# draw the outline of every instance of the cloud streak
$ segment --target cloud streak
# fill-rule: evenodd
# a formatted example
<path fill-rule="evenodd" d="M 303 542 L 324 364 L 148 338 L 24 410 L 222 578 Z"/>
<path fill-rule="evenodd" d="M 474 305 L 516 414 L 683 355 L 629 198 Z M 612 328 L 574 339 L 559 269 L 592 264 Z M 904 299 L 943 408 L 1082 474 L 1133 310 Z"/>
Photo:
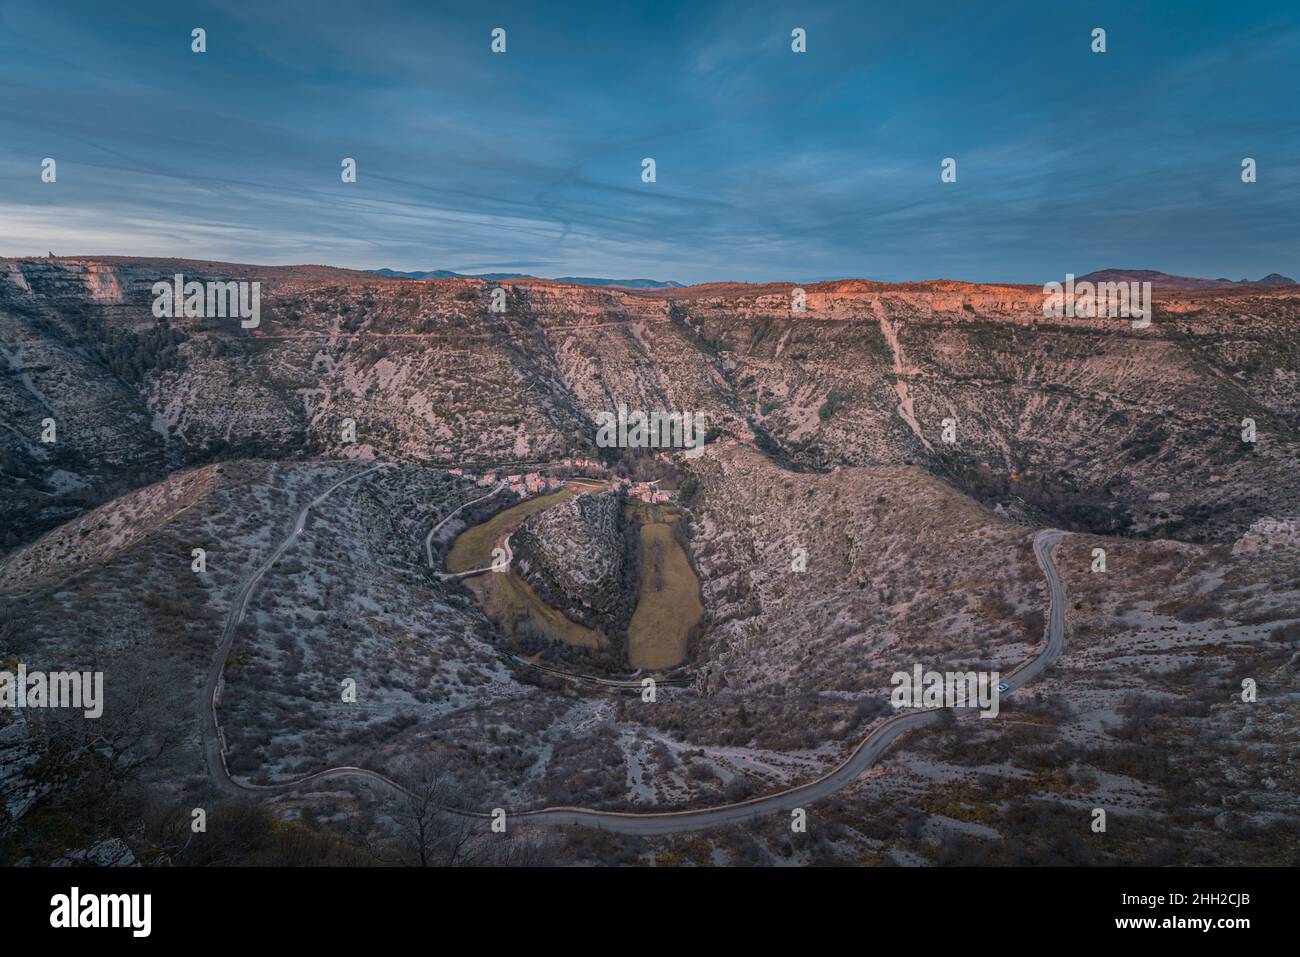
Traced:
<path fill-rule="evenodd" d="M 0 253 L 172 254 L 250 262 L 323 262 L 362 268 L 503 268 L 509 263 L 543 275 L 637 275 L 688 282 L 860 276 L 887 279 L 954 278 L 1030 282 L 1112 265 L 1231 277 L 1300 271 L 1294 223 L 1300 220 L 1300 120 L 1291 91 L 1300 56 L 1300 14 L 1283 1 L 1224 11 L 1214 5 L 1102 3 L 1081 14 L 1065 3 L 1013 9 L 938 3 L 871 9 L 858 5 L 717 6 L 706 16 L 690 4 L 570 5 L 553 18 L 523 3 L 481 13 L 435 11 L 425 4 L 204 4 L 180 20 L 170 5 L 146 0 L 125 10 L 20 1 L 7 5 L 0 52 Z M 499 24 L 508 30 L 508 54 L 490 54 L 488 31 Z M 1107 27 L 1109 52 L 1089 53 L 1089 30 Z M 208 30 L 208 54 L 189 52 L 189 29 Z M 957 157 L 958 183 L 939 183 L 939 161 Z M 790 53 L 789 30 L 808 29 L 808 54 Z M 1240 183 L 1240 159 L 1259 161 L 1259 183 Z M 44 156 L 59 160 L 58 184 L 39 182 Z M 340 183 L 339 161 L 357 158 L 358 183 Z M 657 159 L 658 183 L 639 180 L 644 155 Z"/>

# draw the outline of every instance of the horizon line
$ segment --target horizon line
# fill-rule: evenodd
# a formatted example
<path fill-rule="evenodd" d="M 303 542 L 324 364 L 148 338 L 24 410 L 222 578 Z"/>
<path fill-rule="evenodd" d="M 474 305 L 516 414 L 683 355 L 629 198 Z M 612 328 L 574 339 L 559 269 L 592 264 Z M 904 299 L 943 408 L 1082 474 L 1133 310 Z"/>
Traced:
<path fill-rule="evenodd" d="M 288 262 L 252 262 L 184 256 L 145 256 L 125 254 L 65 254 L 41 254 L 0 255 L 0 261 L 95 261 L 180 262 L 203 263 L 271 269 L 315 268 L 367 274 L 379 279 L 415 282 L 429 282 L 461 279 L 478 281 L 515 282 L 531 280 L 576 285 L 590 285 L 600 283 L 617 288 L 656 291 L 718 285 L 747 286 L 791 285 L 819 285 L 841 282 L 863 282 L 884 285 L 918 285 L 940 283 L 961 283 L 970 285 L 1041 286 L 1043 282 L 994 279 L 970 279 L 940 276 L 923 279 L 895 279 L 873 278 L 863 275 L 844 275 L 813 278 L 756 280 L 712 279 L 689 283 L 645 277 L 610 277 L 593 274 L 570 273 L 563 276 L 544 276 L 531 273 L 517 273 L 504 269 L 475 274 L 442 268 L 428 269 L 396 269 L 388 266 L 376 267 L 344 266 L 330 263 Z M 1226 284 L 1237 287 L 1286 288 L 1291 285 L 1300 285 L 1294 278 L 1275 269 L 1261 274 L 1259 279 L 1199 276 L 1143 267 L 1122 267 L 1108 266 L 1081 272 L 1067 272 L 1060 274 L 1081 279 L 1102 273 L 1147 274 L 1179 280 Z M 439 271 L 457 273 L 453 276 L 407 276 L 400 273 L 430 273 Z M 623 286 L 620 282 L 645 282 L 658 284 L 651 287 Z M 1289 283 L 1265 283 L 1269 277 L 1288 279 Z M 382 275 L 382 269 L 400 275 Z M 507 278 L 491 278 L 508 273 Z"/>

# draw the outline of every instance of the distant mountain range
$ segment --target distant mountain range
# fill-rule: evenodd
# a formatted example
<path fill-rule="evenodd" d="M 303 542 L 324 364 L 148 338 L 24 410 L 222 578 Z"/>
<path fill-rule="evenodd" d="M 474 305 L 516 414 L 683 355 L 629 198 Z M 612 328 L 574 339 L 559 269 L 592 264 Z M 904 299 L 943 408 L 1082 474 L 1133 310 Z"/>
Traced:
<path fill-rule="evenodd" d="M 1154 286 L 1187 290 L 1251 286 L 1275 287 L 1297 285 L 1296 280 L 1277 273 L 1272 273 L 1258 280 L 1241 279 L 1236 281 L 1225 278 L 1211 279 L 1174 275 L 1154 270 L 1117 268 L 1108 268 L 1077 277 L 1075 282 L 1150 282 Z M 528 280 L 543 278 L 523 273 L 504 273 L 465 274 L 447 270 L 403 271 L 381 268 L 369 272 L 385 277 L 417 280 L 455 278 L 475 279 L 485 281 Z M 684 284 L 673 281 L 661 281 L 649 279 L 615 279 L 584 277 L 558 277 L 552 281 L 589 286 L 646 289 L 674 289 L 685 288 Z"/>
<path fill-rule="evenodd" d="M 517 279 L 536 279 L 540 278 L 528 274 L 510 273 L 463 274 L 447 270 L 415 271 L 397 271 L 385 268 L 370 271 L 389 278 L 418 279 L 468 278 L 489 281 L 499 281 Z M 649 279 L 613 279 L 582 277 L 559 277 L 552 281 L 591 286 L 658 289 L 663 288 L 684 288 L 683 284 L 673 281 L 660 281 Z"/>
<path fill-rule="evenodd" d="M 1152 270 L 1130 269 L 1116 269 L 1112 268 L 1093 272 L 1077 278 L 1076 283 L 1081 281 L 1098 282 L 1149 282 L 1156 286 L 1185 289 L 1202 289 L 1241 286 L 1286 286 L 1297 285 L 1295 280 L 1277 273 L 1272 273 L 1256 281 L 1245 279 L 1235 281 L 1224 278 L 1210 279 L 1174 275 Z"/>

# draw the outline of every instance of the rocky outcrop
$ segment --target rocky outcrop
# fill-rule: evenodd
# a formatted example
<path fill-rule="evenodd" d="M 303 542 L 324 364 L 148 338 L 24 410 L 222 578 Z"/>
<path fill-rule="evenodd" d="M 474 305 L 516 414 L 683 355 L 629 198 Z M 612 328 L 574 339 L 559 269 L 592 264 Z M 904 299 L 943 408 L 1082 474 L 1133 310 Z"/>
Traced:
<path fill-rule="evenodd" d="M 840 466 L 916 465 L 987 504 L 1074 530 L 1232 542 L 1262 516 L 1300 511 L 1300 351 L 1300 289 L 1262 284 L 1206 290 L 1157 288 L 1151 326 L 1135 330 L 1126 319 L 1044 319 L 1042 287 L 940 282 L 891 284 L 851 280 L 808 285 L 800 313 L 791 284 L 714 284 L 667 290 L 612 289 L 545 281 L 401 280 L 338 269 L 108 258 L 0 260 L 0 515 L 11 548 L 117 493 L 154 481 L 175 468 L 231 457 L 367 457 L 497 467 L 593 452 L 597 413 L 618 408 L 700 413 L 711 432 L 755 445 L 779 463 L 821 472 Z M 189 279 L 261 282 L 261 324 L 254 330 L 223 320 L 152 317 L 150 286 L 178 273 Z M 58 444 L 40 440 L 46 418 L 58 424 Z M 488 308 L 497 287 L 505 290 L 505 313 Z M 1252 420 L 1258 441 L 1242 441 L 1245 419 Z M 342 429 L 348 418 L 355 423 L 355 442 Z"/>
<path fill-rule="evenodd" d="M 611 492 L 576 496 L 531 516 L 511 537 L 515 568 L 546 602 L 575 621 L 615 637 L 625 632 L 636 602 L 635 550 L 636 528 L 624 518 L 621 495 Z"/>
<path fill-rule="evenodd" d="M 1300 548 L 1300 520 L 1292 519 L 1261 519 L 1253 524 L 1247 532 L 1234 543 L 1232 550 L 1233 555 L 1248 555 L 1266 551 Z"/>
<path fill-rule="evenodd" d="M 57 867 L 130 867 L 139 866 L 133 852 L 125 842 L 117 838 L 108 838 L 89 847 L 69 850 L 60 858 L 54 861 L 50 866 Z"/>

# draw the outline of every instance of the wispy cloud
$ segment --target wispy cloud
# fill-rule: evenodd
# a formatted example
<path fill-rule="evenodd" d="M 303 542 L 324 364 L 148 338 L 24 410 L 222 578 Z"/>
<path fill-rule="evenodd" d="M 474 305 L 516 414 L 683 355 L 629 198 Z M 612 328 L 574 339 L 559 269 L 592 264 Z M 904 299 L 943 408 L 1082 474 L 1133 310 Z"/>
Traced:
<path fill-rule="evenodd" d="M 5 7 L 0 57 L 0 253 L 175 254 L 256 262 L 327 262 L 363 268 L 520 270 L 547 275 L 649 276 L 668 279 L 954 278 L 1030 281 L 1112 264 L 1231 276 L 1300 270 L 1294 223 L 1300 220 L 1300 116 L 1292 91 L 1300 54 L 1300 12 L 1282 0 L 1226 10 L 1212 4 L 971 5 L 731 4 L 568 5 L 552 16 L 531 3 L 441 12 L 424 3 L 206 3 L 184 13 L 155 0 L 119 8 L 16 0 Z M 1238 163 L 1247 154 L 1259 161 L 1259 183 L 1241 184 Z M 41 184 L 38 164 L 47 155 L 59 161 L 58 184 Z M 357 158 L 360 180 L 344 185 L 337 174 L 342 156 Z M 1089 30 L 1107 27 L 1109 52 L 1089 53 Z M 508 30 L 508 54 L 489 53 L 489 29 Z M 939 160 L 958 158 L 958 183 L 939 183 Z M 193 25 L 208 29 L 208 53 L 188 50 Z M 792 27 L 808 30 L 808 54 L 789 52 Z M 644 156 L 657 159 L 658 183 L 640 182 Z"/>

